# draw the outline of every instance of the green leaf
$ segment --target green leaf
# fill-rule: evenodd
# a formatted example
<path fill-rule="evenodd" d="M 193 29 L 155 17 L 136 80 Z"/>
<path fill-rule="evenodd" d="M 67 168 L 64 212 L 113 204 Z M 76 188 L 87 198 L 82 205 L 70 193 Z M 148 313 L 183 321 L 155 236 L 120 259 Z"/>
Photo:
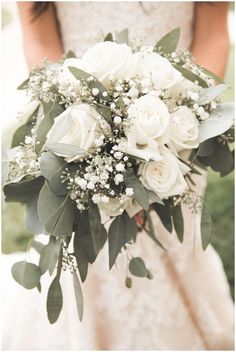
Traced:
<path fill-rule="evenodd" d="M 127 288 L 131 288 L 132 286 L 132 279 L 131 278 L 127 276 L 125 280 L 125 284 Z"/>
<path fill-rule="evenodd" d="M 34 249 L 38 254 L 41 254 L 42 250 L 43 250 L 44 246 L 41 242 L 34 240 L 33 239 L 30 243 L 30 247 Z"/>
<path fill-rule="evenodd" d="M 77 146 L 63 143 L 52 143 L 50 144 L 46 144 L 46 148 L 52 152 L 56 154 L 60 154 L 60 156 L 66 157 L 70 157 L 70 158 L 81 154 L 82 156 L 85 152 L 86 151 L 82 149 Z"/>
<path fill-rule="evenodd" d="M 76 224 L 76 228 L 75 237 L 78 237 L 76 241 L 78 241 L 76 245 L 79 249 L 80 247 L 83 254 L 84 256 L 89 263 L 93 263 L 97 257 L 97 253 L 95 252 L 93 240 L 90 227 L 88 211 L 87 210 L 82 212 L 80 212 L 76 210 L 76 219 L 75 217 Z"/>
<path fill-rule="evenodd" d="M 47 180 L 39 194 L 38 205 L 38 212 L 40 220 L 44 225 L 47 232 L 53 235 L 58 236 L 71 236 L 73 228 L 74 212 L 72 203 L 68 194 L 66 197 L 62 196 L 59 197 L 53 194 L 50 189 Z"/>
<path fill-rule="evenodd" d="M 17 88 L 19 90 L 23 90 L 28 88 L 29 78 L 27 79 L 20 84 Z"/>
<path fill-rule="evenodd" d="M 151 239 L 159 246 L 163 249 L 166 250 L 164 246 L 161 243 L 156 237 L 154 228 L 152 220 L 150 215 L 149 212 L 145 212 L 146 217 L 148 222 L 149 230 L 149 232 L 146 228 L 145 230 Z"/>
<path fill-rule="evenodd" d="M 42 274 L 43 274 L 47 271 L 49 271 L 49 274 L 52 275 L 57 263 L 59 255 L 60 247 L 60 241 L 55 238 L 56 237 L 50 236 L 49 241 L 49 242 L 42 250 L 40 256 L 39 266 Z"/>
<path fill-rule="evenodd" d="M 215 80 L 216 82 L 221 83 L 223 82 L 223 80 L 212 72 L 208 70 L 204 67 L 200 65 L 197 65 L 200 70 L 208 76 L 209 76 Z"/>
<path fill-rule="evenodd" d="M 37 207 L 39 192 L 37 192 L 29 198 L 26 205 L 25 222 L 25 226 L 28 230 L 34 234 L 39 234 L 43 233 L 44 229 L 42 224 L 39 219 Z"/>
<path fill-rule="evenodd" d="M 129 265 L 129 270 L 132 275 L 139 277 L 147 277 L 147 278 L 151 277 L 149 270 L 147 269 L 145 264 L 142 258 L 138 257 L 134 257 L 130 260 Z"/>
<path fill-rule="evenodd" d="M 224 84 L 219 84 L 217 85 L 212 87 L 206 88 L 200 91 L 199 95 L 199 99 L 197 101 L 198 104 L 201 105 L 207 104 L 223 93 L 227 88 L 228 90 L 228 85 Z"/>
<path fill-rule="evenodd" d="M 181 207 L 180 205 L 176 205 L 178 206 L 174 206 L 172 211 L 174 227 L 178 238 L 181 243 L 183 242 L 184 232 L 184 222 Z"/>
<path fill-rule="evenodd" d="M 67 163 L 61 158 L 57 156 L 50 152 L 46 152 L 41 156 L 40 161 L 40 169 L 42 174 L 48 181 L 50 190 L 56 195 L 60 196 L 65 195 L 68 191 L 65 183 L 62 183 L 61 177 Z"/>
<path fill-rule="evenodd" d="M 74 272 L 73 270 L 73 281 L 75 297 L 76 301 L 77 309 L 79 317 L 79 320 L 82 321 L 83 313 L 83 296 L 80 283 L 78 277 L 75 270 Z"/>
<path fill-rule="evenodd" d="M 111 101 L 112 99 L 105 87 L 102 84 L 102 83 L 93 76 L 90 74 L 80 69 L 73 67 L 68 67 L 68 68 L 75 78 L 86 84 L 91 91 L 93 88 L 97 88 L 99 91 L 98 95 L 96 97 L 105 101 Z M 91 77 L 93 77 L 93 80 L 89 80 L 87 79 Z M 105 92 L 106 96 L 103 95 Z"/>
<path fill-rule="evenodd" d="M 180 27 L 176 28 L 167 34 L 162 38 L 161 38 L 155 46 L 153 50 L 155 51 L 153 52 L 164 52 L 164 54 L 168 54 L 171 53 L 176 50 L 180 35 Z"/>
<path fill-rule="evenodd" d="M 126 43 L 125 44 L 129 45 L 129 32 L 127 28 L 125 28 L 125 29 L 119 32 L 116 32 L 115 35 L 115 41 L 120 44 Z"/>
<path fill-rule="evenodd" d="M 83 283 L 86 279 L 88 271 L 88 263 L 89 263 L 85 256 L 83 252 L 82 246 L 80 244 L 80 240 L 78 232 L 76 230 L 74 237 L 73 248 L 74 246 L 74 253 L 76 260 L 76 261 L 80 275 L 81 280 Z"/>
<path fill-rule="evenodd" d="M 91 234 L 93 241 L 94 248 L 96 255 L 101 250 L 105 243 L 107 238 L 107 232 L 103 224 L 101 223 L 101 219 L 100 212 L 97 205 L 96 204 L 92 204 L 89 208 L 88 212 Z"/>
<path fill-rule="evenodd" d="M 124 182 L 127 188 L 133 188 L 134 194 L 134 198 L 143 209 L 148 210 L 149 208 L 149 203 L 148 194 L 146 190 L 142 184 L 136 176 L 131 172 L 127 171 L 123 176 L 124 176 Z"/>
<path fill-rule="evenodd" d="M 105 43 L 105 41 L 109 41 L 113 42 L 113 37 L 111 33 L 109 33 L 105 36 L 104 41 Z"/>
<path fill-rule="evenodd" d="M 16 263 L 12 266 L 12 275 L 16 282 L 23 286 L 23 287 L 27 289 L 31 289 L 37 287 L 40 281 L 41 273 L 39 267 L 34 264 L 25 261 L 21 261 Z"/>
<path fill-rule="evenodd" d="M 221 176 L 225 176 L 232 171 L 233 171 L 234 167 L 234 153 L 230 151 L 228 144 L 217 142 L 217 143 L 216 147 L 214 151 L 210 156 L 202 157 L 198 156 L 197 160 L 198 160 L 202 163 L 207 166 L 209 166 L 215 171 L 220 172 Z"/>
<path fill-rule="evenodd" d="M 155 204 L 152 204 L 152 207 L 156 212 L 160 218 L 161 221 L 164 226 L 168 232 L 172 233 L 172 224 L 171 213 L 171 209 L 167 204 L 163 205 L 157 203 L 153 203 Z"/>
<path fill-rule="evenodd" d="M 36 154 L 40 152 L 44 144 L 45 144 L 47 135 L 52 126 L 53 126 L 55 117 L 59 116 L 64 110 L 64 107 L 61 105 L 56 101 L 52 102 L 54 103 L 43 104 L 44 114 L 44 116 L 38 126 L 37 130 L 36 147 L 35 146 Z"/>
<path fill-rule="evenodd" d="M 112 120 L 112 113 L 110 108 L 106 106 L 101 104 L 97 104 L 93 103 L 92 106 L 94 106 L 94 107 L 99 114 L 110 124 L 111 124 Z"/>
<path fill-rule="evenodd" d="M 174 68 L 178 70 L 183 76 L 184 77 L 189 80 L 193 82 L 198 81 L 200 86 L 207 89 L 208 85 L 202 78 L 195 74 L 191 71 L 185 68 L 180 65 L 176 64 L 173 64 Z"/>
<path fill-rule="evenodd" d="M 76 57 L 75 53 L 71 50 L 69 50 L 66 55 L 65 57 L 66 59 L 71 58 L 76 58 Z"/>
<path fill-rule="evenodd" d="M 52 282 L 49 288 L 47 298 L 47 313 L 49 321 L 52 324 L 56 322 L 59 316 L 62 309 L 63 303 L 63 297 L 60 283 L 58 277 L 56 276 Z"/>
<path fill-rule="evenodd" d="M 35 123 L 35 118 L 38 112 L 39 108 L 39 106 L 37 106 L 31 115 L 30 115 L 25 123 L 19 127 L 18 127 L 14 133 L 11 145 L 12 148 L 18 146 L 25 141 L 25 136 L 27 135 L 31 135 L 31 131 Z"/>
<path fill-rule="evenodd" d="M 208 139 L 209 139 L 222 134 L 231 128 L 234 122 L 234 104 L 230 102 L 225 102 L 220 105 L 216 110 L 212 112 L 208 118 L 206 120 L 202 121 L 199 127 L 199 143 L 201 143 Z"/>
<path fill-rule="evenodd" d="M 108 232 L 109 254 L 109 268 L 111 269 L 121 249 L 126 243 L 130 241 L 136 236 L 137 232 L 137 226 L 135 220 L 131 218 L 124 212 L 122 215 L 116 217 L 114 221 L 111 224 Z"/>
<path fill-rule="evenodd" d="M 199 145 L 199 148 L 197 152 L 197 155 L 201 157 L 204 157 L 212 155 L 217 147 L 218 143 L 217 140 L 218 139 L 214 137 L 209 139 L 208 139 L 203 142 Z"/>
<path fill-rule="evenodd" d="M 30 180 L 28 179 L 22 179 L 21 182 L 17 183 L 9 183 L 4 185 L 3 189 L 5 197 L 5 201 L 8 202 L 18 202 L 25 203 L 41 189 L 44 183 L 44 178 L 41 176 Z"/>
<path fill-rule="evenodd" d="M 210 242 L 212 235 L 212 222 L 211 217 L 205 205 L 204 205 L 202 210 L 201 221 L 201 232 L 202 246 L 203 250 L 205 250 Z"/>

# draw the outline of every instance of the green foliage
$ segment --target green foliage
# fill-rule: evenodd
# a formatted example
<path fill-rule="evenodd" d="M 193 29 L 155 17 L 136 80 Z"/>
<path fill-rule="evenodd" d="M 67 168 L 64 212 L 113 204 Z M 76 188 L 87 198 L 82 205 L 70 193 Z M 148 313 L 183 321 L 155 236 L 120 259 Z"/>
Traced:
<path fill-rule="evenodd" d="M 78 232 L 79 231 L 76 231 L 74 236 L 74 240 L 73 245 L 76 261 L 80 275 L 81 280 L 83 283 L 86 279 L 88 271 L 88 265 L 89 261 L 86 258 L 84 254 L 84 252 L 81 245 L 80 244 L 80 238 Z"/>
<path fill-rule="evenodd" d="M 23 178 L 20 183 L 10 183 L 6 184 L 3 188 L 4 193 L 6 202 L 16 202 L 25 203 L 41 189 L 44 183 L 44 179 L 42 176 L 32 179 Z"/>
<path fill-rule="evenodd" d="M 61 286 L 59 280 L 60 279 L 56 276 L 50 285 L 47 297 L 47 309 L 48 319 L 51 324 L 55 323 L 57 320 L 59 316 L 62 309 L 63 303 L 63 298 Z"/>
<path fill-rule="evenodd" d="M 182 212 L 181 205 L 178 205 L 173 207 L 172 212 L 174 227 L 178 238 L 181 243 L 183 242 L 184 232 L 184 222 Z"/>
<path fill-rule="evenodd" d="M 162 38 L 158 41 L 153 50 L 153 51 L 158 52 L 164 52 L 162 53 L 167 54 L 171 53 L 176 50 L 178 43 L 180 35 L 180 27 L 176 28 L 167 34 Z"/>
<path fill-rule="evenodd" d="M 23 286 L 24 288 L 28 289 L 32 289 L 38 286 L 39 282 L 40 282 L 41 272 L 39 268 L 39 267 L 34 264 L 25 261 L 21 261 L 14 264 L 11 271 L 12 275 L 16 282 Z"/>
<path fill-rule="evenodd" d="M 129 172 L 127 171 L 124 175 L 124 182 L 127 188 L 128 187 L 133 188 L 134 193 L 134 197 L 135 199 L 143 209 L 148 210 L 149 208 L 149 203 L 148 194 L 146 190 L 142 184 L 136 176 L 131 172 Z"/>
<path fill-rule="evenodd" d="M 139 277 L 145 277 L 149 279 L 152 279 L 152 275 L 148 269 L 146 267 L 145 263 L 142 258 L 138 257 L 134 257 L 130 260 L 129 265 L 129 270 L 132 275 Z"/>
<path fill-rule="evenodd" d="M 52 193 L 50 189 L 47 181 L 46 181 L 40 192 L 38 202 L 38 212 L 39 218 L 41 222 L 44 226 L 47 232 L 55 236 L 71 236 L 73 228 L 74 214 L 73 206 L 71 201 L 68 195 L 59 197 Z"/>
<path fill-rule="evenodd" d="M 178 64 L 175 64 L 173 65 L 183 76 L 184 77 L 189 80 L 193 82 L 198 81 L 200 86 L 204 88 L 207 88 L 208 86 L 208 84 L 201 78 L 199 76 L 195 74 L 191 71 Z"/>
<path fill-rule="evenodd" d="M 75 270 L 74 272 L 73 270 L 73 283 L 75 296 L 77 308 L 78 313 L 79 317 L 80 322 L 81 321 L 83 316 L 83 306 L 84 308 L 83 297 L 81 287 L 78 277 Z"/>
<path fill-rule="evenodd" d="M 123 214 L 115 218 L 112 223 L 110 227 L 108 232 L 109 254 L 109 268 L 111 269 L 119 253 L 124 245 L 135 237 L 137 233 L 137 226 L 135 221 L 133 218 L 129 218 L 125 211 Z"/>
<path fill-rule="evenodd" d="M 171 208 L 166 204 L 167 205 L 162 205 L 157 203 L 153 203 L 155 204 L 152 204 L 152 207 L 156 212 L 160 218 L 161 221 L 164 226 L 168 232 L 172 233 L 172 225 L 171 212 Z"/>

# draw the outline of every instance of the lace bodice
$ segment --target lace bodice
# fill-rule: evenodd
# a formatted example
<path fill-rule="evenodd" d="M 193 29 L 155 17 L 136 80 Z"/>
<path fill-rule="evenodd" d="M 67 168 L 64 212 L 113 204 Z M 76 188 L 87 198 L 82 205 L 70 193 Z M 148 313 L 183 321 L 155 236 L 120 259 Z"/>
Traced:
<path fill-rule="evenodd" d="M 61 33 L 64 45 L 65 51 L 72 50 L 79 56 L 92 45 L 98 41 L 103 39 L 106 34 L 110 32 L 120 31 L 125 28 L 129 29 L 131 39 L 139 38 L 147 44 L 154 44 L 164 35 L 176 27 L 181 27 L 180 47 L 190 48 L 192 37 L 192 29 L 194 6 L 194 2 L 128 2 L 130 1 L 84 2 L 77 1 L 73 2 L 56 2 L 57 13 L 61 29 Z"/>

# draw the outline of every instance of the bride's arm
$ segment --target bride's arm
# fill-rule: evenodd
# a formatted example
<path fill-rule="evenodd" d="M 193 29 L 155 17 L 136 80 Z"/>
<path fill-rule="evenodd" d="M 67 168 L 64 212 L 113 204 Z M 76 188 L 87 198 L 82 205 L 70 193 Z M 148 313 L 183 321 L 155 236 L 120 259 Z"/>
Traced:
<path fill-rule="evenodd" d="M 46 57 L 51 61 L 56 61 L 62 56 L 63 52 L 63 48 L 59 31 L 55 10 L 52 4 L 49 5 L 47 9 L 43 14 L 44 15 L 39 16 L 34 19 L 33 8 L 34 2 L 18 2 L 18 6 L 22 29 L 23 36 L 24 50 L 28 67 L 30 69 L 35 65 L 39 64 Z"/>
<path fill-rule="evenodd" d="M 229 46 L 229 40 L 227 22 L 228 2 L 200 2 L 195 4 L 195 13 L 194 26 L 193 41 L 191 51 L 198 63 L 204 66 L 219 76 L 223 78 L 224 76 L 227 61 Z"/>

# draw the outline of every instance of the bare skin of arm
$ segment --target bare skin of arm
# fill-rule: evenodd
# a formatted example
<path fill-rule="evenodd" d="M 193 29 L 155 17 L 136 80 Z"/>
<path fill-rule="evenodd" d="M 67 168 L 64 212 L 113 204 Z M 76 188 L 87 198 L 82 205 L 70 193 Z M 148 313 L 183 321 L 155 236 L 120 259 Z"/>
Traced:
<path fill-rule="evenodd" d="M 54 7 L 51 4 L 49 7 L 43 14 L 32 21 L 34 16 L 32 12 L 33 2 L 18 2 L 18 7 L 20 18 L 23 37 L 24 50 L 27 63 L 29 70 L 33 68 L 35 65 L 40 64 L 43 59 L 47 57 L 49 61 L 56 61 L 60 59 L 63 54 L 63 47 L 61 39 L 55 11 Z"/>
<path fill-rule="evenodd" d="M 227 63 L 229 44 L 229 40 L 227 23 L 228 3 L 226 2 L 200 2 L 195 4 L 195 11 L 193 43 L 192 44 L 191 51 L 197 62 L 216 74 L 223 79 Z"/>
<path fill-rule="evenodd" d="M 203 2 L 195 3 L 195 11 L 193 37 L 191 51 L 197 62 L 216 74 L 223 78 L 227 62 L 229 43 L 227 24 L 228 2 L 213 2 L 209 3 Z M 55 61 L 61 58 L 63 51 L 63 47 L 61 39 L 54 6 L 50 6 L 48 10 L 32 22 L 32 10 L 33 2 L 18 2 L 19 11 L 23 34 L 25 55 L 29 69 L 38 64 L 46 57 L 51 61 Z M 142 211 L 135 216 L 137 224 L 143 225 L 143 217 L 144 213 Z"/>

